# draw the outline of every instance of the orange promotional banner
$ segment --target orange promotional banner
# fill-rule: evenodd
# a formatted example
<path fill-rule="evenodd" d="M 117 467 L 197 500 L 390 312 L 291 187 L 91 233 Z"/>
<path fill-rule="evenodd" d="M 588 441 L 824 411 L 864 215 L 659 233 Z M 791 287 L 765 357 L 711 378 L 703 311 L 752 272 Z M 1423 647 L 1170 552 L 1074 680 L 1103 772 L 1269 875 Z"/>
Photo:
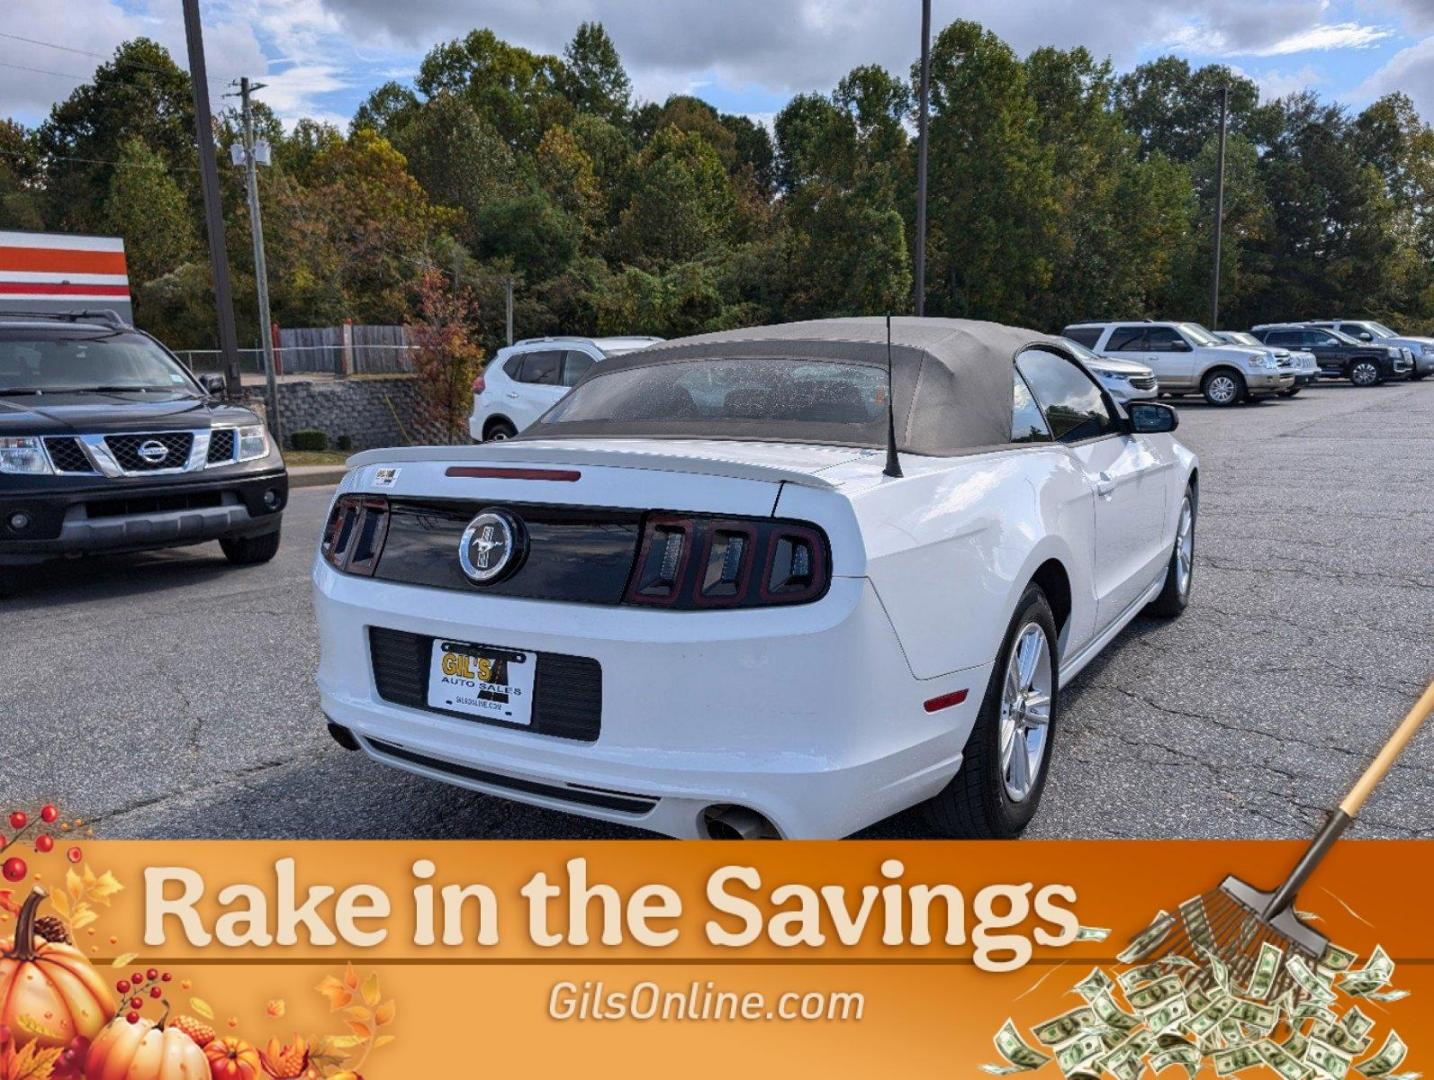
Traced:
<path fill-rule="evenodd" d="M 131 1071 L 135 1060 L 204 1054 L 214 1075 L 246 1080 L 296 1077 L 471 1077 L 505 1068 L 545 1077 L 568 1069 L 603 1078 L 658 1068 L 690 1076 L 828 1074 L 1139 1076 L 1144 1071 L 1215 1075 L 1250 1070 L 1295 1080 L 1411 1078 L 1430 1064 L 1434 931 L 1417 917 L 1434 888 L 1434 843 L 1349 841 L 1337 846 L 1296 903 L 1302 925 L 1327 944 L 1317 956 L 1226 916 L 1218 888 L 1227 873 L 1265 890 L 1280 882 L 1303 848 L 1287 842 L 718 843 L 76 841 L 22 855 L 23 876 L 7 863 L 0 938 L 28 929 L 0 961 L 0 1062 L 48 1062 L 34 1077 L 187 1076 Z M 1266 941 L 1284 967 L 1265 965 Z"/>

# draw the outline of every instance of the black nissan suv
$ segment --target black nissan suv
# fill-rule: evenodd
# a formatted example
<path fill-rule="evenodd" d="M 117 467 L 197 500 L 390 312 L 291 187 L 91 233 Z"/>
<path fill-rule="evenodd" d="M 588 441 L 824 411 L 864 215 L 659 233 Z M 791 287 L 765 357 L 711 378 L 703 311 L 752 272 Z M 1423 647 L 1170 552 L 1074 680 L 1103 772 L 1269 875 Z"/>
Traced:
<path fill-rule="evenodd" d="M 156 340 L 107 312 L 0 314 L 0 593 L 19 567 L 59 557 L 171 547 L 217 540 L 232 564 L 267 562 L 277 553 L 289 479 L 280 453 L 254 412 L 221 399 L 223 380 L 216 376 L 195 377 Z"/>

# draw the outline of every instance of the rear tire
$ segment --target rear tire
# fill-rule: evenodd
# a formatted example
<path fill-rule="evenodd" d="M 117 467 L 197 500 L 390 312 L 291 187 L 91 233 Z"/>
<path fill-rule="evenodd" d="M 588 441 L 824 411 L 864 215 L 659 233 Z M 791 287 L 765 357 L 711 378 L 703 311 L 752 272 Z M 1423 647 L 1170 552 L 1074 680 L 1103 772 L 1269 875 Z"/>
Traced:
<path fill-rule="evenodd" d="M 1360 359 L 1352 362 L 1349 366 L 1347 373 L 1348 378 L 1354 386 L 1363 388 L 1378 385 L 1384 381 L 1384 376 L 1379 366 L 1375 361 L 1368 359 Z"/>
<path fill-rule="evenodd" d="M 279 550 L 281 535 L 281 531 L 277 529 L 272 532 L 258 536 L 221 538 L 219 542 L 224 554 L 230 563 L 236 565 L 256 565 L 266 563 L 273 559 Z"/>
<path fill-rule="evenodd" d="M 1034 583 L 1027 587 L 1010 622 L 993 670 L 974 726 L 966 745 L 961 769 L 945 789 L 922 806 L 929 824 L 940 837 L 1011 840 L 1024 830 L 1036 812 L 1048 774 L 1059 708 L 1058 646 L 1054 616 L 1043 591 Z M 1018 667 L 1014 669 L 1018 642 L 1035 649 L 1035 637 L 1040 639 L 1031 680 L 1024 680 Z M 1025 779 L 1029 785 L 1023 798 L 1014 798 L 1009 787 L 1023 747 L 1027 748 Z M 1041 686 L 1050 687 L 1044 703 L 1045 717 L 1022 730 L 1023 721 L 1030 719 L 1027 708 L 1040 709 Z M 1033 732 L 1040 736 L 1039 760 L 1031 774 L 1029 748 Z M 1032 684 L 1013 694 L 1008 691 L 1008 679 L 1016 680 L 1010 685 L 1028 681 Z M 1010 736 L 1011 753 L 1003 763 L 1003 731 Z"/>
<path fill-rule="evenodd" d="M 1292 398 L 1296 396 L 1300 393 L 1301 387 L 1295 387 L 1279 392 L 1279 396 L 1286 398 Z"/>
<path fill-rule="evenodd" d="M 484 441 L 504 441 L 517 435 L 517 431 L 513 424 L 506 420 L 499 419 L 490 422 L 484 430 Z"/>
<path fill-rule="evenodd" d="M 1201 391 L 1206 401 L 1212 406 L 1225 407 L 1236 405 L 1246 397 L 1246 386 L 1244 378 L 1238 372 L 1231 369 L 1215 369 L 1205 375 L 1201 383 Z"/>
<path fill-rule="evenodd" d="M 1145 614 L 1163 618 L 1174 618 L 1182 614 L 1187 607 L 1193 582 L 1193 560 L 1197 503 L 1193 488 L 1187 487 L 1177 522 L 1177 532 L 1162 591 L 1145 607 Z"/>

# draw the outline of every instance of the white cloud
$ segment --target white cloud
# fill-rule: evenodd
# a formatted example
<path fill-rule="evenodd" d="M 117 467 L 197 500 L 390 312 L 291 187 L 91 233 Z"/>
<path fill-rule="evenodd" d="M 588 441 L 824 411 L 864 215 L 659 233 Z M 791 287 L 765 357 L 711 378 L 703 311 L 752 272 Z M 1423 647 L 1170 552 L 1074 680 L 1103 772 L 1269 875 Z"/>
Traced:
<path fill-rule="evenodd" d="M 1434 37 L 1427 37 L 1415 44 L 1399 51 L 1382 67 L 1366 79 L 1350 96 L 1358 103 L 1366 103 L 1386 94 L 1398 91 L 1408 95 L 1423 116 L 1434 115 Z"/>
<path fill-rule="evenodd" d="M 1336 24 L 1319 24 L 1290 35 L 1265 47 L 1249 50 L 1250 55 L 1261 56 L 1279 56 L 1311 51 L 1322 51 L 1346 48 L 1368 48 L 1393 36 L 1394 32 L 1391 28 L 1347 22 Z"/>

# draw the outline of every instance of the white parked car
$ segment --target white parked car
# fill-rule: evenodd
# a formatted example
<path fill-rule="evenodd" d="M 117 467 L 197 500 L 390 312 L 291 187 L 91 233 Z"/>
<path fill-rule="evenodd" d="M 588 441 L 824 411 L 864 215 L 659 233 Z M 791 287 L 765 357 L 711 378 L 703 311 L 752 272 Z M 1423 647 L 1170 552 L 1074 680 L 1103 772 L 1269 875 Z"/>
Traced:
<path fill-rule="evenodd" d="M 312 572 L 322 653 L 317 687 L 336 740 L 383 763 L 483 792 L 686 837 L 838 837 L 921 802 L 941 835 L 1014 837 L 1032 819 L 1046 779 L 1063 687 L 1143 611 L 1178 616 L 1190 596 L 1198 488 L 1196 457 L 1173 437 L 1176 411 L 1156 402 L 1117 406 L 1059 339 L 981 321 L 897 318 L 890 357 L 880 319 L 827 320 L 698 336 L 607 360 L 522 437 L 484 446 L 383 449 L 357 455 L 336 496 Z"/>
<path fill-rule="evenodd" d="M 503 440 L 515 436 L 566 395 L 593 366 L 605 358 L 643 349 L 663 339 L 655 337 L 547 337 L 522 340 L 499 350 L 473 384 L 474 404 L 469 423 L 470 433 L 474 441 Z"/>
<path fill-rule="evenodd" d="M 1295 397 L 1302 388 L 1317 383 L 1320 377 L 1320 370 L 1316 356 L 1311 352 L 1263 343 L 1251 333 L 1244 331 L 1214 331 L 1215 336 L 1228 345 L 1244 348 L 1267 349 L 1275 358 L 1277 365 L 1282 369 L 1288 369 L 1294 373 L 1295 382 L 1292 387 L 1281 392 L 1281 397 Z"/>
<path fill-rule="evenodd" d="M 1087 369 L 1091 371 L 1116 401 L 1122 403 L 1137 400 L 1155 400 L 1158 396 L 1158 380 L 1150 368 L 1140 364 L 1100 356 L 1068 337 L 1065 341 Z"/>
<path fill-rule="evenodd" d="M 1265 347 L 1245 349 L 1226 345 L 1199 324 L 1188 322 L 1132 322 L 1080 323 L 1066 327 L 1062 334 L 1099 354 L 1149 365 L 1158 378 L 1161 393 L 1177 396 L 1198 392 L 1213 406 L 1232 406 L 1248 398 L 1283 393 L 1294 386 L 1294 373 L 1281 370 Z"/>

